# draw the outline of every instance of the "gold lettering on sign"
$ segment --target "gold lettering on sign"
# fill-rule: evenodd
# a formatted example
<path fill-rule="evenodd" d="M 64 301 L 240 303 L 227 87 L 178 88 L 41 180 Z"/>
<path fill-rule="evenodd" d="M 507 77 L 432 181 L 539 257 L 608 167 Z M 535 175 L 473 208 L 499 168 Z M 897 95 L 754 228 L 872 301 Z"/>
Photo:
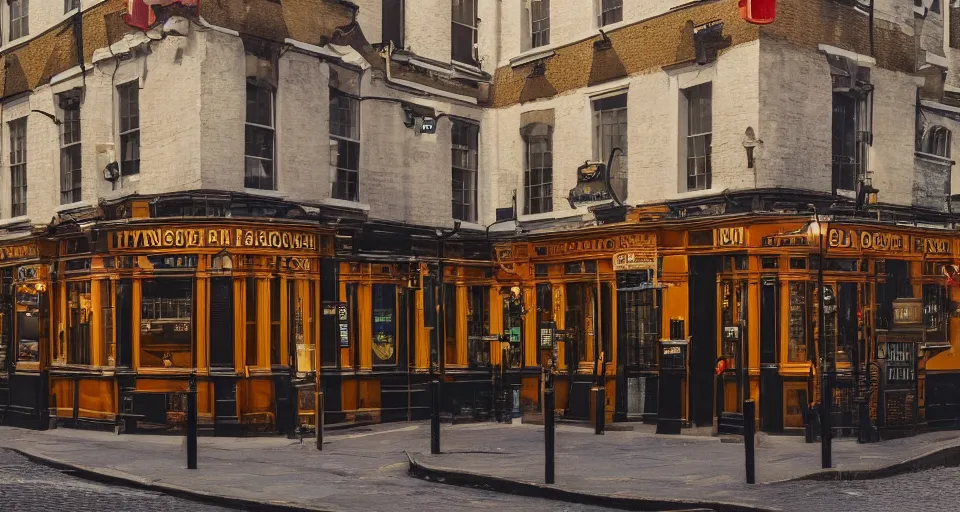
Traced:
<path fill-rule="evenodd" d="M 168 229 L 158 228 L 152 229 L 119 231 L 113 234 L 113 249 L 172 248 L 217 247 L 259 248 L 274 249 L 317 250 L 317 234 L 274 230 L 236 229 L 232 235 L 228 229 L 208 229 L 190 228 Z"/>
<path fill-rule="evenodd" d="M 535 247 L 534 251 L 537 256 L 546 257 L 574 255 L 583 253 L 604 252 L 610 252 L 629 249 L 651 248 L 655 250 L 657 246 L 657 238 L 655 234 L 649 233 L 642 233 L 594 239 L 571 241 Z"/>
<path fill-rule="evenodd" d="M 0 247 L 0 260 L 7 260 L 28 258 L 37 256 L 37 250 L 35 245 L 29 244 L 19 245 Z"/>
<path fill-rule="evenodd" d="M 717 247 L 743 246 L 745 242 L 744 227 L 729 227 L 727 228 L 718 228 L 714 230 L 714 242 Z"/>
<path fill-rule="evenodd" d="M 949 240 L 937 238 L 915 237 L 914 240 L 914 251 L 925 254 L 951 254 L 951 244 Z"/>
<path fill-rule="evenodd" d="M 907 250 L 906 236 L 902 234 L 876 231 L 863 231 L 836 229 L 830 229 L 828 235 L 828 243 L 830 248 L 847 249 L 856 249 L 874 251 L 888 251 L 903 252 Z"/>

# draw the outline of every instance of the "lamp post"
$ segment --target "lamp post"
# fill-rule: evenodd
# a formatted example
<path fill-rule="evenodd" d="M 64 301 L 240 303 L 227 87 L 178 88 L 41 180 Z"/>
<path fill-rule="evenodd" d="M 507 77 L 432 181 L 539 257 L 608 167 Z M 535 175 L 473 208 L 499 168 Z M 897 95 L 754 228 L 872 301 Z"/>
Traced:
<path fill-rule="evenodd" d="M 831 352 L 826 345 L 824 299 L 824 259 L 823 230 L 816 207 L 812 205 L 808 205 L 813 212 L 814 218 L 809 227 L 809 233 L 811 238 L 816 236 L 818 251 L 817 293 L 818 303 L 818 342 L 822 351 L 821 358 L 821 460 L 823 469 L 832 468 L 831 425 L 832 401 L 832 365 L 830 361 Z"/>

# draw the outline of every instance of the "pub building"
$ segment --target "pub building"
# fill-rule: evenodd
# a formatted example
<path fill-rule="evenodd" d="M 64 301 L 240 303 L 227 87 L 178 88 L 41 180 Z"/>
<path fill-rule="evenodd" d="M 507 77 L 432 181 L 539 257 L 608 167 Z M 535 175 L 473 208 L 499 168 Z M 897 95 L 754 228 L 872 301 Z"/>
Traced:
<path fill-rule="evenodd" d="M 518 391 L 524 368 L 519 297 L 510 282 L 500 280 L 489 257 L 489 242 L 474 233 L 462 233 L 446 241 L 433 229 L 370 221 L 359 227 L 342 229 L 339 237 L 347 241 L 338 247 L 339 304 L 324 304 L 324 318 L 338 316 L 337 327 L 322 334 L 320 377 L 327 422 L 365 422 L 400 421 L 428 418 L 430 401 L 425 385 L 434 378 L 443 382 L 441 397 L 444 412 L 459 418 L 478 419 L 493 417 L 497 395 Z M 513 396 L 499 407 L 504 409 L 517 400 Z M 509 334 L 509 341 L 499 341 L 498 335 Z M 540 371 L 533 371 L 535 383 Z M 536 405 L 536 396 L 527 401 Z"/>
<path fill-rule="evenodd" d="M 689 342 L 687 367 L 678 406 L 683 425 L 714 426 L 719 432 L 738 432 L 742 426 L 741 403 L 748 397 L 758 401 L 758 426 L 768 432 L 797 432 L 805 426 L 805 412 L 820 400 L 823 355 L 835 367 L 833 425 L 853 433 L 866 413 L 881 433 L 905 427 L 932 426 L 954 417 L 952 390 L 960 369 L 950 350 L 950 340 L 960 334 L 951 312 L 957 293 L 944 276 L 944 269 L 956 256 L 957 238 L 952 230 L 895 225 L 852 216 L 825 220 L 807 214 L 731 213 L 677 218 L 675 206 L 633 208 L 623 221 L 570 231 L 528 236 L 497 245 L 498 264 L 514 268 L 524 289 L 536 290 L 526 298 L 525 308 L 539 312 L 527 318 L 531 334 L 539 322 L 552 322 L 559 334 L 542 353 L 555 352 L 557 411 L 577 420 L 590 417 L 590 386 L 605 383 L 607 419 L 657 421 L 659 381 L 660 343 L 671 339 Z M 824 325 L 818 322 L 817 274 L 822 255 Z M 817 339 L 822 327 L 825 347 Z"/>
<path fill-rule="evenodd" d="M 46 428 L 50 422 L 73 427 L 118 429 L 125 432 L 182 425 L 185 418 L 184 395 L 191 377 L 197 379 L 200 427 L 219 433 L 291 432 L 300 425 L 312 425 L 319 353 L 321 298 L 335 299 L 334 290 L 322 269 L 330 269 L 334 243 L 333 230 L 298 206 L 267 199 L 212 193 L 200 198 L 189 195 L 131 199 L 58 218 L 45 232 L 0 247 L 2 284 L 3 396 L 7 423 Z"/>

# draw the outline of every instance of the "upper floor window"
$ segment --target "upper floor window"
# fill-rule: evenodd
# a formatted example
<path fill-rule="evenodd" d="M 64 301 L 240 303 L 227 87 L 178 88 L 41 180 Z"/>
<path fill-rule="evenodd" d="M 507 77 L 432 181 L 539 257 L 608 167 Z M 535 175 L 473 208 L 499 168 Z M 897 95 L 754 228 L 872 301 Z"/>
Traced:
<path fill-rule="evenodd" d="M 27 117 L 9 122 L 10 144 L 10 154 L 9 158 L 11 182 L 11 217 L 25 216 L 27 212 L 26 206 L 27 202 L 26 194 L 27 190 L 27 141 L 26 137 Z"/>
<path fill-rule="evenodd" d="M 529 27 L 530 39 L 530 48 L 534 48 L 550 44 L 550 0 L 528 0 L 528 7 L 529 17 L 530 23 Z"/>
<path fill-rule="evenodd" d="M 623 17 L 623 0 L 597 0 L 598 21 L 598 25 L 601 27 L 622 21 Z"/>
<path fill-rule="evenodd" d="M 66 13 L 76 9 L 80 9 L 80 0 L 64 0 L 64 13 Z"/>
<path fill-rule="evenodd" d="M 340 90 L 330 88 L 330 130 L 331 166 L 335 169 L 332 196 L 337 199 L 352 201 L 359 201 L 359 151 L 360 147 L 359 130 L 359 100 Z"/>
<path fill-rule="evenodd" d="M 551 129 L 548 125 L 537 123 L 525 131 L 526 147 L 526 163 L 524 171 L 524 199 L 523 214 L 537 214 L 553 211 L 552 195 L 553 191 L 552 170 L 552 134 Z"/>
<path fill-rule="evenodd" d="M 29 0 L 8 0 L 10 25 L 9 30 L 9 40 L 12 41 L 28 35 L 29 31 L 28 15 L 29 11 Z"/>
<path fill-rule="evenodd" d="M 276 178 L 274 162 L 275 155 L 274 122 L 274 94 L 272 90 L 264 86 L 248 83 L 247 90 L 245 137 L 245 165 L 244 184 L 245 188 L 269 190 L 276 190 Z"/>
<path fill-rule="evenodd" d="M 79 96 L 71 93 L 60 94 L 58 101 L 61 111 L 60 164 L 60 204 L 66 204 L 81 201 L 81 129 Z"/>
<path fill-rule="evenodd" d="M 941 126 L 933 126 L 927 130 L 923 138 L 922 152 L 946 158 L 950 158 L 950 147 L 952 136 L 951 131 Z"/>
<path fill-rule="evenodd" d="M 381 42 L 385 44 L 389 42 L 393 42 L 393 47 L 402 49 L 404 46 L 404 0 L 382 0 L 382 27 Z"/>
<path fill-rule="evenodd" d="M 128 83 L 118 86 L 120 109 L 120 133 L 121 159 L 121 176 L 140 174 L 140 136 L 139 113 L 139 80 Z"/>
<path fill-rule="evenodd" d="M 477 214 L 478 139 L 479 126 L 469 122 L 454 120 L 452 126 L 452 196 L 453 218 L 467 222 L 476 222 Z"/>
<path fill-rule="evenodd" d="M 869 147 L 872 143 L 872 95 L 873 87 L 870 83 L 870 68 L 859 67 L 847 57 L 828 55 L 833 85 L 832 110 L 832 192 L 840 191 L 854 191 L 858 182 L 865 177 L 868 166 Z"/>
<path fill-rule="evenodd" d="M 683 90 L 687 112 L 685 129 L 687 190 L 709 190 L 712 186 L 712 165 L 711 161 L 712 131 L 712 84 L 708 82 Z"/>
<path fill-rule="evenodd" d="M 472 65 L 477 65 L 476 53 L 477 33 L 477 9 L 476 0 L 452 0 L 452 15 L 451 50 L 452 60 L 462 63 Z"/>
<path fill-rule="evenodd" d="M 628 138 L 627 93 L 593 100 L 593 120 L 594 136 L 593 145 L 595 161 L 601 161 L 609 164 L 610 180 L 612 187 L 621 201 L 626 199 L 627 185 L 627 174 L 626 157 L 628 150 Z M 621 150 L 619 159 L 607 162 L 615 147 Z"/>

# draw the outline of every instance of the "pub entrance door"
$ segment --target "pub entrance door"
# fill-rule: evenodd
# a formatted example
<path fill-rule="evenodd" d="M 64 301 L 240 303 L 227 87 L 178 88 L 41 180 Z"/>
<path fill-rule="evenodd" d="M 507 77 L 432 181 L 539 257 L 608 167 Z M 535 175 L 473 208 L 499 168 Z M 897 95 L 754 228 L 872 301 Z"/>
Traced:
<path fill-rule="evenodd" d="M 589 417 L 590 388 L 594 383 L 592 374 L 578 374 L 579 364 L 593 361 L 593 351 L 597 349 L 597 320 L 596 316 L 597 304 L 596 284 L 592 283 L 570 283 L 566 285 L 567 305 L 565 322 L 567 330 L 572 332 L 572 343 L 566 342 L 566 359 L 569 382 L 569 397 L 566 417 L 585 420 Z"/>
<path fill-rule="evenodd" d="M 717 275 L 720 270 L 721 258 L 714 256 L 697 256 L 689 258 L 689 307 L 691 347 L 689 376 L 690 380 L 689 391 L 690 417 L 693 424 L 697 426 L 712 426 L 714 413 L 715 380 L 714 367 L 717 356 Z"/>
<path fill-rule="evenodd" d="M 617 276 L 618 368 L 615 419 L 619 421 L 630 420 L 656 419 L 658 411 L 658 363 L 657 352 L 661 329 L 661 291 L 655 287 L 650 270 L 637 272 L 619 272 Z"/>
<path fill-rule="evenodd" d="M 780 373 L 780 356 L 778 348 L 779 318 L 780 305 L 779 296 L 780 285 L 776 278 L 768 277 L 761 280 L 760 297 L 760 426 L 764 432 L 778 433 L 783 431 L 783 383 Z"/>

